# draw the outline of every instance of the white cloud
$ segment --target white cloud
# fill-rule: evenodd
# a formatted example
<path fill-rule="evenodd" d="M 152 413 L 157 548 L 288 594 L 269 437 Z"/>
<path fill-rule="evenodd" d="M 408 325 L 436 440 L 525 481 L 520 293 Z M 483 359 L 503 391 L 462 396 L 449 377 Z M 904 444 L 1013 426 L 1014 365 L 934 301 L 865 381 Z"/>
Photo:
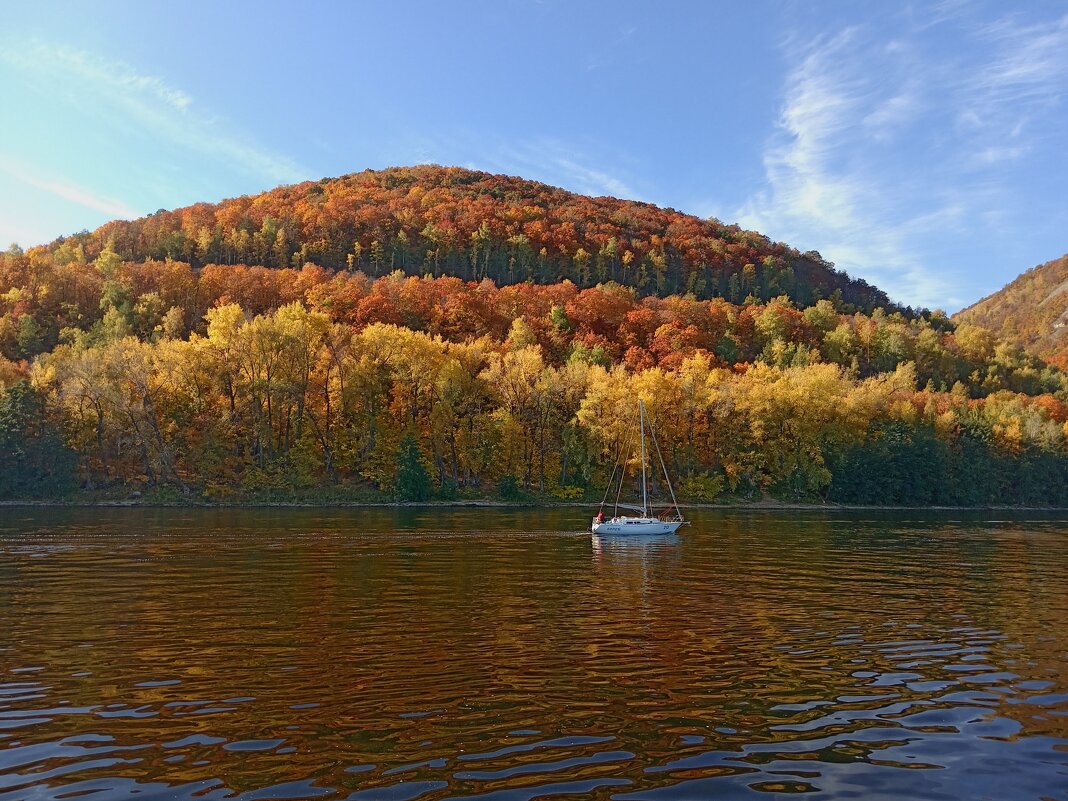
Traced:
<path fill-rule="evenodd" d="M 53 85 L 85 93 L 95 105 L 109 105 L 120 113 L 115 124 L 125 126 L 134 125 L 171 144 L 238 168 L 254 176 L 276 183 L 294 182 L 306 178 L 306 172 L 290 159 L 260 146 L 249 137 L 232 130 L 220 119 L 198 107 L 192 97 L 159 77 L 145 74 L 128 64 L 103 58 L 93 53 L 39 41 L 32 41 L 18 47 L 0 46 L 0 59 L 24 72 Z"/>
<path fill-rule="evenodd" d="M 906 126 L 915 119 L 921 111 L 921 104 L 919 98 L 919 92 L 911 87 L 881 103 L 863 119 L 863 124 L 870 129 L 872 135 L 880 139 L 890 139 L 897 130 Z"/>
<path fill-rule="evenodd" d="M 86 208 L 101 212 L 116 218 L 130 219 L 139 216 L 140 212 L 120 200 L 104 196 L 65 180 L 46 176 L 0 157 L 0 172 L 20 182 Z"/>
<path fill-rule="evenodd" d="M 978 150 L 989 151 L 980 161 L 989 164 L 1019 157 L 1030 149 L 1017 143 L 1020 138 L 1041 117 L 1062 104 L 1068 90 L 1068 13 L 1058 20 L 1040 24 L 1022 24 L 1016 16 L 1009 16 L 981 28 L 975 38 L 989 56 L 970 73 L 961 78 L 958 93 L 962 101 L 957 120 L 960 133 L 991 142 L 992 146 L 979 145 Z M 1015 142 L 1012 146 L 1002 146 L 1004 140 Z"/>
<path fill-rule="evenodd" d="M 585 194 L 614 196 L 624 198 L 636 198 L 636 192 L 625 180 L 604 168 L 591 165 L 591 161 L 584 149 L 576 145 L 549 138 L 543 138 L 518 142 L 491 149 L 484 157 L 489 169 L 513 173 L 539 180 Z"/>
<path fill-rule="evenodd" d="M 581 144 L 548 137 L 535 138 L 504 142 L 471 132 L 458 131 L 452 134 L 439 133 L 434 139 L 416 138 L 406 149 L 422 162 L 461 163 L 468 168 L 516 175 L 554 185 L 583 194 L 612 196 L 627 199 L 643 199 L 643 195 L 623 173 L 626 157 L 590 143 Z M 600 153 L 599 159 L 589 155 L 594 149 Z M 607 160 L 612 167 L 603 165 Z M 478 153 L 471 159 L 470 153 Z"/>
<path fill-rule="evenodd" d="M 994 49 L 995 57 L 973 76 L 968 82 L 973 90 L 988 104 L 1015 106 L 1021 101 L 1057 101 L 1066 91 L 1065 76 L 1068 72 L 1068 14 L 1051 23 L 1022 24 L 1015 16 L 1005 17 L 981 30 L 978 37 Z"/>
<path fill-rule="evenodd" d="M 568 157 L 558 157 L 548 161 L 549 165 L 558 168 L 566 177 L 568 184 L 580 187 L 580 191 L 585 193 L 610 195 L 623 198 L 633 197 L 635 193 L 623 180 L 604 171 L 591 168 L 578 163 Z"/>
<path fill-rule="evenodd" d="M 594 47 L 588 53 L 586 59 L 586 71 L 595 71 L 615 62 L 624 57 L 631 57 L 632 49 L 627 46 L 639 30 L 636 25 L 627 25 L 618 29 L 608 42 L 599 47 Z"/>
<path fill-rule="evenodd" d="M 1030 148 L 1023 146 L 1009 147 L 1011 146 L 990 146 L 978 151 L 975 155 L 975 160 L 982 165 L 994 165 L 1002 162 L 1013 161 L 1020 158 L 1029 152 Z"/>
<path fill-rule="evenodd" d="M 740 223 L 803 247 L 812 247 L 853 274 L 870 279 L 898 299 L 917 304 L 936 304 L 945 297 L 948 288 L 942 279 L 925 270 L 918 255 L 910 250 L 909 235 L 927 224 L 924 218 L 894 220 L 894 203 L 863 154 L 854 146 L 871 138 L 873 126 L 886 127 L 908 121 L 919 102 L 908 92 L 894 92 L 883 98 L 861 70 L 849 67 L 855 55 L 868 47 L 860 30 L 848 29 L 831 38 L 816 43 L 788 76 L 778 130 L 764 152 L 767 187 L 751 197 L 737 213 Z"/>
<path fill-rule="evenodd" d="M 50 239 L 50 234 L 42 229 L 34 226 L 32 221 L 20 220 L 6 214 L 0 216 L 0 249 L 5 249 L 11 244 L 18 244 L 26 248 L 34 244 L 46 242 Z"/>
<path fill-rule="evenodd" d="M 1005 217 L 999 211 L 1012 202 L 1013 185 L 1009 170 L 1036 151 L 1028 132 L 1043 128 L 1036 121 L 1060 104 L 1068 88 L 1068 15 L 1047 24 L 1023 23 L 1013 15 L 986 27 L 966 23 L 970 8 L 963 3 L 943 3 L 935 18 L 879 45 L 883 31 L 852 27 L 817 40 L 797 56 L 785 79 L 780 119 L 763 152 L 766 186 L 751 195 L 735 213 L 740 223 L 804 248 L 814 248 L 841 267 L 884 288 L 894 299 L 911 304 L 957 306 L 968 300 L 970 278 L 963 265 L 947 262 L 946 235 L 967 237 L 981 230 L 984 220 Z M 952 33 L 943 26 L 937 39 L 921 34 L 931 24 L 957 25 L 952 48 L 944 38 Z M 790 52 L 797 52 L 800 35 L 790 38 Z"/>
<path fill-rule="evenodd" d="M 918 9 L 911 6 L 906 7 L 908 15 L 915 18 L 915 22 L 919 30 L 931 28 L 946 22 L 955 20 L 965 15 L 973 4 L 973 0 L 939 0 L 941 1 L 922 6 Z"/>
<path fill-rule="evenodd" d="M 31 56 L 45 56 L 62 69 L 100 86 L 107 87 L 116 92 L 136 92 L 151 96 L 163 103 L 179 111 L 185 111 L 192 103 L 192 98 L 180 90 L 170 87 L 161 78 L 138 74 L 133 68 L 120 62 L 108 62 L 86 52 L 63 47 L 52 47 L 36 44 L 31 49 Z"/>

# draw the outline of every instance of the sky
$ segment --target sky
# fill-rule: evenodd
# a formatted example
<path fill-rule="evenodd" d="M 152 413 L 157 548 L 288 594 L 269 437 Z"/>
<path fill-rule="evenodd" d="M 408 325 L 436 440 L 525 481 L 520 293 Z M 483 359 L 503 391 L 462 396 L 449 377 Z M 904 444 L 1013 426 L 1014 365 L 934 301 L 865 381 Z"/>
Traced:
<path fill-rule="evenodd" d="M 815 249 L 843 270 L 881 287 L 900 303 L 955 311 L 996 290 L 1025 269 L 1068 252 L 1068 6 L 1062 0 L 859 3 L 821 0 L 749 0 L 745 3 L 564 0 L 328 2 L 38 2 L 0 5 L 0 242 L 31 246 L 106 222 L 370 168 L 427 163 L 457 165 L 532 178 L 584 193 L 642 200 L 752 228 L 805 251 Z"/>

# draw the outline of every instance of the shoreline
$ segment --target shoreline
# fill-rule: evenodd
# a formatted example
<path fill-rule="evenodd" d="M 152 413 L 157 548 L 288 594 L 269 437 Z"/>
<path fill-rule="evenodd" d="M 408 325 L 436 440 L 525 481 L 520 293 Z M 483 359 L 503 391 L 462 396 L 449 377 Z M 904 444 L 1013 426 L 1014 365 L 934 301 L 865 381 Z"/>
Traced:
<path fill-rule="evenodd" d="M 488 499 L 408 502 L 362 501 L 175 501 L 131 498 L 126 499 L 77 500 L 55 499 L 0 500 L 0 508 L 104 509 L 108 508 L 153 509 L 358 509 L 366 508 L 387 509 L 451 508 L 456 509 L 518 509 L 597 508 L 601 504 L 594 502 L 529 500 L 512 502 Z M 883 511 L 980 512 L 984 511 L 1068 513 L 1068 507 L 985 505 L 978 506 L 906 505 L 853 505 L 847 504 L 790 502 L 762 499 L 755 501 L 740 501 L 721 503 L 681 503 L 681 509 L 757 511 Z"/>

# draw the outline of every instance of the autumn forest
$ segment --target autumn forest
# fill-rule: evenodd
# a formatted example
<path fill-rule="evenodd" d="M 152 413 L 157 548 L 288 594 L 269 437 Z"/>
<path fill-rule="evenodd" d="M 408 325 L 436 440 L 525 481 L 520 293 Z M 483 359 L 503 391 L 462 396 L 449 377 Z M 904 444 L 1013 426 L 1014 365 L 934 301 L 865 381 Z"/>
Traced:
<path fill-rule="evenodd" d="M 977 325 L 894 304 L 878 289 L 841 273 L 815 253 L 801 253 L 750 231 L 639 203 L 575 195 L 542 184 L 453 168 L 421 167 L 362 173 L 154 215 L 0 255 L 0 497 L 127 497 L 134 492 L 162 500 L 258 500 L 599 499 L 615 458 L 633 437 L 637 397 L 645 399 L 681 496 L 690 501 L 778 499 L 869 504 L 1068 505 L 1068 374 Z"/>

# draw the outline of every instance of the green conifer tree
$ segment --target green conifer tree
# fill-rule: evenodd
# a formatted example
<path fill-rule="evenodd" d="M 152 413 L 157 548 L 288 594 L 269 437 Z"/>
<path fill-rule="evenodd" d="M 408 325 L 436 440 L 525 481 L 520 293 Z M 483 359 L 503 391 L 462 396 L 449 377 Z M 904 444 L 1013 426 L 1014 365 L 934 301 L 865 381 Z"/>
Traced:
<path fill-rule="evenodd" d="M 430 497 L 432 489 L 429 476 L 421 460 L 421 452 L 417 441 L 413 435 L 409 434 L 402 439 L 397 452 L 397 475 L 394 490 L 394 496 L 397 501 L 425 501 Z"/>

